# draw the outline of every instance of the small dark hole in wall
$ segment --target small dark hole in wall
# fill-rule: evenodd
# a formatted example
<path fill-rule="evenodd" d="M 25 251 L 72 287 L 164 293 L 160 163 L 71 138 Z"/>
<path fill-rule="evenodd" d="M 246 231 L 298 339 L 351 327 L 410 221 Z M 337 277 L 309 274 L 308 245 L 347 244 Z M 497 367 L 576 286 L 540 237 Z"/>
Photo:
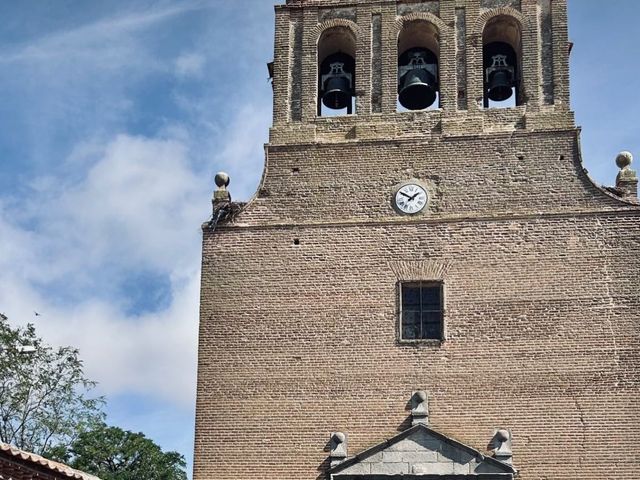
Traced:
<path fill-rule="evenodd" d="M 466 93 L 465 90 L 459 90 L 458 93 L 458 98 L 463 99 L 466 97 Z"/>
<path fill-rule="evenodd" d="M 300 239 L 296 238 L 293 241 L 294 245 L 300 245 Z"/>
<path fill-rule="evenodd" d="M 559 160 L 564 160 L 565 158 L 565 156 L 564 155 L 560 155 Z"/>
<path fill-rule="evenodd" d="M 517 156 L 518 160 L 522 160 L 520 161 L 524 160 L 524 156 L 523 155 L 519 155 Z"/>
<path fill-rule="evenodd" d="M 292 167 L 292 173 L 296 174 L 300 172 L 300 169 L 298 167 L 294 167 L 293 169 Z"/>

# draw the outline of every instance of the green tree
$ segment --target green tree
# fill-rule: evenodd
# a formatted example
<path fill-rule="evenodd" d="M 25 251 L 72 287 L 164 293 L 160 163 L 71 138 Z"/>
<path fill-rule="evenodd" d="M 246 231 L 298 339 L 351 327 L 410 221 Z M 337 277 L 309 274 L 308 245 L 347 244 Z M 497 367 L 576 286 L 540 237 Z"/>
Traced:
<path fill-rule="evenodd" d="M 90 431 L 81 433 L 61 459 L 75 468 L 97 476 L 104 480 L 183 480 L 187 478 L 185 471 L 186 463 L 183 456 L 176 452 L 163 452 L 160 447 L 141 433 L 137 433 L 102 424 Z"/>
<path fill-rule="evenodd" d="M 78 350 L 71 347 L 54 348 L 43 343 L 36 333 L 33 325 L 12 328 L 5 315 L 0 314 L 0 440 L 31 452 L 45 455 L 54 447 L 68 447 L 80 433 L 103 421 L 102 407 L 104 402 L 101 397 L 93 398 L 90 394 L 95 384 L 84 376 L 82 362 L 79 358 Z"/>

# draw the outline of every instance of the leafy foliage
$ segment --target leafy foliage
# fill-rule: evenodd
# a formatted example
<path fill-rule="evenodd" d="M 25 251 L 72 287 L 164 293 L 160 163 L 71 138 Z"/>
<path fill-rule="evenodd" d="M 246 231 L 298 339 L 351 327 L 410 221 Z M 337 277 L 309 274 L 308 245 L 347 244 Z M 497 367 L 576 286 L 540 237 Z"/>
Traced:
<path fill-rule="evenodd" d="M 176 452 L 163 452 L 160 447 L 141 433 L 136 433 L 102 424 L 90 431 L 81 433 L 63 458 L 68 463 L 75 468 L 95 475 L 104 480 L 185 480 L 187 476 L 184 470 L 186 464 L 183 456 Z"/>
<path fill-rule="evenodd" d="M 104 399 L 89 397 L 92 390 L 95 384 L 84 377 L 83 364 L 78 355 L 78 350 L 70 347 L 53 348 L 44 344 L 37 336 L 33 325 L 11 328 L 5 315 L 0 315 L 0 440 L 32 453 L 45 454 L 52 448 L 58 446 L 67 447 L 77 438 L 78 434 L 101 422 L 103 418 L 102 409 Z"/>

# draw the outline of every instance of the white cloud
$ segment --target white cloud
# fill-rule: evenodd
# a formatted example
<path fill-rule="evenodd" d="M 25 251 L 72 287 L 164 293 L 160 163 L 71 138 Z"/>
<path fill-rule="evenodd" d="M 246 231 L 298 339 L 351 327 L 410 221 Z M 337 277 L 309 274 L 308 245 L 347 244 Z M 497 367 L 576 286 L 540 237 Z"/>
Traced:
<path fill-rule="evenodd" d="M 185 285 L 174 285 L 174 301 L 168 310 L 157 313 L 147 314 L 136 318 L 128 317 L 112 306 L 101 302 L 92 302 L 64 311 L 64 328 L 46 326 L 41 329 L 46 336 L 59 343 L 68 343 L 80 346 L 89 377 L 100 379 L 100 390 L 109 393 L 134 392 L 153 395 L 186 406 L 192 406 L 195 390 L 199 275 L 194 271 Z"/>
<path fill-rule="evenodd" d="M 196 53 L 185 53 L 178 57 L 175 62 L 176 74 L 180 77 L 191 77 L 200 78 L 203 73 L 206 59 L 203 55 Z"/>
<path fill-rule="evenodd" d="M 81 226 L 81 231 L 76 232 L 74 240 L 100 260 L 116 246 L 121 254 L 128 260 L 161 269 L 171 269 L 177 264 L 190 263 L 193 257 L 188 248 L 197 233 L 198 220 L 202 220 L 205 208 L 198 200 L 207 187 L 207 183 L 192 172 L 188 163 L 186 146 L 182 142 L 171 140 L 152 140 L 122 135 L 118 137 L 108 145 L 101 160 L 90 169 L 82 184 L 74 188 L 65 190 L 58 199 L 60 225 L 54 226 L 69 229 L 72 225 Z M 165 257 L 168 251 L 175 255 L 171 258 Z"/>
<path fill-rule="evenodd" d="M 264 73 L 253 73 L 255 63 L 271 56 L 269 44 L 255 46 L 256 27 L 264 21 L 245 27 L 254 36 L 238 35 L 249 46 L 250 64 L 244 68 L 230 96 L 227 76 L 192 86 L 173 81 L 177 78 L 215 78 L 217 61 L 230 53 L 219 48 L 194 52 L 191 45 L 222 45 L 227 33 L 217 28 L 191 32 L 174 45 L 168 45 L 166 32 L 173 17 L 190 10 L 216 7 L 212 20 L 234 11 L 233 5 L 196 2 L 169 6 L 155 3 L 146 13 L 128 13 L 29 41 L 28 45 L 0 49 L 0 62 L 10 74 L 2 82 L 15 104 L 9 108 L 21 115 L 16 134 L 31 157 L 42 162 L 42 174 L 26 180 L 32 169 L 15 178 L 17 198 L 0 193 L 0 309 L 15 323 L 35 322 L 40 335 L 50 343 L 80 347 L 87 373 L 107 396 L 138 394 L 166 400 L 182 407 L 193 407 L 195 388 L 201 232 L 199 226 L 209 216 L 212 178 L 216 170 L 228 170 L 232 177 L 232 194 L 236 200 L 247 199 L 254 191 L 261 174 L 271 110 L 271 90 Z M 161 280 L 162 285 L 141 303 L 163 296 L 157 309 L 139 306 L 126 289 L 140 272 Z M 138 131 L 145 135 L 116 135 L 123 131 Z"/>
<path fill-rule="evenodd" d="M 227 170 L 231 177 L 231 190 L 234 199 L 246 200 L 254 193 L 260 179 L 264 162 L 264 143 L 269 126 L 270 105 L 263 102 L 254 102 L 239 107 L 229 125 L 226 126 L 224 134 L 225 142 L 217 150 L 214 155 L 215 168 Z"/>
<path fill-rule="evenodd" d="M 35 321 L 39 332 L 46 340 L 55 344 L 76 346 L 81 349 L 88 375 L 100 382 L 102 391 L 110 394 L 132 392 L 155 395 L 185 405 L 192 405 L 195 388 L 199 277 L 199 225 L 207 216 L 207 184 L 190 169 L 185 145 L 179 141 L 151 139 L 121 135 L 104 147 L 101 156 L 77 184 L 56 183 L 49 179 L 36 183 L 39 189 L 26 207 L 0 209 L 0 308 L 15 322 Z M 158 312 L 137 314 L 127 313 L 124 301 L 104 299 L 99 289 L 137 269 L 149 269 L 160 272 L 171 284 L 171 301 L 169 307 Z M 85 292 L 83 300 L 67 303 L 51 297 L 47 286 L 63 281 L 69 287 Z M 37 225 L 37 231 L 31 231 L 28 224 Z M 33 310 L 39 311 L 43 316 L 33 317 Z"/>
<path fill-rule="evenodd" d="M 117 68 L 120 64 L 119 59 L 124 56 L 140 55 L 140 50 L 123 48 L 123 41 L 131 35 L 185 13 L 213 7 L 202 2 L 183 2 L 182 4 L 140 12 L 133 12 L 83 25 L 76 28 L 64 30 L 44 36 L 26 45 L 13 50 L 0 53 L 0 62 L 13 62 L 34 61 L 38 62 L 74 58 L 80 58 L 101 64 L 106 68 Z"/>
<path fill-rule="evenodd" d="M 99 391 L 108 395 L 127 393 L 140 393 L 163 399 L 184 407 L 192 407 L 195 391 L 197 328 L 199 277 L 195 272 L 185 285 L 174 286 L 174 300 L 170 308 L 163 312 L 134 317 L 128 316 L 114 306 L 104 302 L 90 301 L 79 305 L 57 306 L 42 295 L 35 292 L 31 286 L 20 282 L 4 274 L 0 276 L 2 310 L 9 315 L 12 322 L 27 319 L 35 323 L 39 334 L 49 343 L 55 345 L 71 345 L 79 348 L 85 364 L 85 372 L 89 378 L 99 381 Z M 34 318 L 34 309 L 42 314 Z"/>
<path fill-rule="evenodd" d="M 216 134 L 208 138 L 201 130 L 186 129 L 178 122 L 170 124 L 154 137 L 118 135 L 105 142 L 94 139 L 80 141 L 61 162 L 71 175 L 52 173 L 31 180 L 32 195 L 11 203 L 0 195 L 0 296 L 0 311 L 7 313 L 13 322 L 34 322 L 40 334 L 48 343 L 80 347 L 88 377 L 99 382 L 99 392 L 108 397 L 137 395 L 174 406 L 176 412 L 190 412 L 195 403 L 195 395 L 201 233 L 199 226 L 209 216 L 213 173 L 215 169 L 228 169 L 233 175 L 232 191 L 236 199 L 247 198 L 254 191 L 260 176 L 264 159 L 263 146 L 269 121 L 270 105 L 267 98 L 259 102 L 248 98 L 248 104 L 238 105 L 228 124 L 217 123 Z M 158 310 L 139 314 L 128 312 L 127 293 L 106 300 L 100 290 L 112 282 L 123 281 L 145 268 L 160 272 L 169 281 L 170 301 Z M 192 428 L 186 425 L 187 432 L 177 431 L 166 437 L 157 432 L 166 448 L 179 448 L 188 455 Z M 125 429 L 144 422 L 136 412 L 136 418 L 119 420 Z M 83 295 L 70 301 L 56 296 L 62 289 L 62 295 L 79 290 Z M 35 318 L 34 309 L 43 314 Z"/>
<path fill-rule="evenodd" d="M 0 246 L 0 274 L 8 270 L 19 270 L 21 266 L 32 262 L 32 247 L 34 243 L 34 233 L 10 223 L 7 218 L 7 208 L 4 203 L 0 199 Z"/>

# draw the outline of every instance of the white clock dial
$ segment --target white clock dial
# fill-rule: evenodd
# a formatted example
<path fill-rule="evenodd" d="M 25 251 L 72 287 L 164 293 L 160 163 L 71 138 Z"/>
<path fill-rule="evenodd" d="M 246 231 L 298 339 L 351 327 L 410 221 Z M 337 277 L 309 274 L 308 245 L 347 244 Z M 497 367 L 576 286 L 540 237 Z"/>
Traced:
<path fill-rule="evenodd" d="M 428 195 L 424 188 L 416 184 L 406 184 L 399 188 L 395 196 L 395 203 L 398 210 L 406 214 L 416 214 L 423 210 L 427 204 L 428 200 Z"/>

